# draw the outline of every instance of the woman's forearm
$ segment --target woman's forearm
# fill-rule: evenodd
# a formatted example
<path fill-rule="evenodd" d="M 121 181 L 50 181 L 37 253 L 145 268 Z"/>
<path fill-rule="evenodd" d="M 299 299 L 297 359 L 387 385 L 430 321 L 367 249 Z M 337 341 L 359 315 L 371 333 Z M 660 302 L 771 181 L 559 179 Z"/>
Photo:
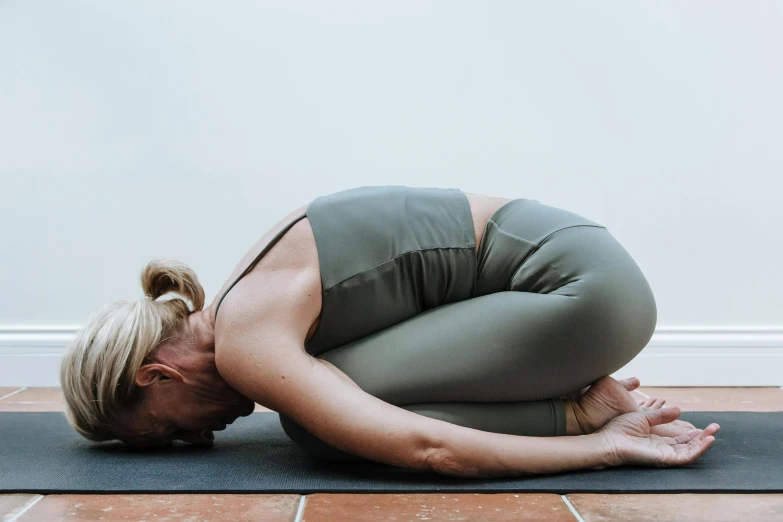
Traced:
<path fill-rule="evenodd" d="M 464 477 L 494 477 L 515 476 L 556 473 L 574 470 L 606 467 L 612 465 L 608 447 L 601 435 L 594 434 L 574 436 L 536 437 L 520 436 L 488 432 L 462 427 L 451 431 L 442 442 L 439 453 L 432 460 L 432 470 L 445 475 Z"/>

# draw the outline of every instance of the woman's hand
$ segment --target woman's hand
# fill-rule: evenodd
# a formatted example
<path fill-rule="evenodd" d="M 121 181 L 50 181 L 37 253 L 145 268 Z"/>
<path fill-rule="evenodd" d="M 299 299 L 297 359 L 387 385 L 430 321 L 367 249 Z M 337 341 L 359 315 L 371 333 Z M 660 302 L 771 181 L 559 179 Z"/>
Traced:
<path fill-rule="evenodd" d="M 614 466 L 627 465 L 638 465 L 658 467 L 678 466 L 694 461 L 705 452 L 715 439 L 714 435 L 720 428 L 717 423 L 712 423 L 704 430 L 694 429 L 675 437 L 659 436 L 650 432 L 656 426 L 677 420 L 681 412 L 676 406 L 632 412 L 620 415 L 611 420 L 595 433 L 606 444 L 609 455 L 609 464 Z"/>
<path fill-rule="evenodd" d="M 685 434 L 697 428 L 694 425 L 686 421 L 680 420 L 676 420 L 669 423 L 663 424 L 651 427 L 650 433 L 656 435 L 663 437 L 676 437 Z M 659 409 L 663 407 L 666 399 L 655 397 L 648 397 L 638 402 L 641 409 Z"/>

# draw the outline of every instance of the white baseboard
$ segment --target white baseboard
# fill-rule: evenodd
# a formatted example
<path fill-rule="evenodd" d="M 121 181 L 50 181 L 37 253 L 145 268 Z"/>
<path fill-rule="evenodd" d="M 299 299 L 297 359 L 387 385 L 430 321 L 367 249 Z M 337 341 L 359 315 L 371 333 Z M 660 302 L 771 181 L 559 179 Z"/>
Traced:
<path fill-rule="evenodd" d="M 643 386 L 783 386 L 783 326 L 763 327 L 743 327 L 679 326 L 675 327 L 658 327 L 649 344 L 633 361 L 612 375 L 616 378 L 635 376 L 639 378 Z M 59 366 L 62 353 L 79 328 L 78 326 L 0 326 L 0 386 L 59 386 Z"/>
<path fill-rule="evenodd" d="M 637 376 L 644 386 L 783 386 L 783 326 L 755 327 L 737 326 L 713 327 L 683 326 L 679 327 L 658 327 L 647 347 L 627 365 L 613 374 L 615 378 Z"/>
<path fill-rule="evenodd" d="M 76 326 L 0 326 L 0 386 L 59 386 L 59 367 L 62 355 L 66 347 L 80 327 Z"/>

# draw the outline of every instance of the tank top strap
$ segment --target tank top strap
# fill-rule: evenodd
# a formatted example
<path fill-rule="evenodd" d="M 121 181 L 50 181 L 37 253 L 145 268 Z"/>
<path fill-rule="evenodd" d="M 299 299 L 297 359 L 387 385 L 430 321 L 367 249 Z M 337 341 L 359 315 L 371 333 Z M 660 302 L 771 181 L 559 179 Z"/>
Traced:
<path fill-rule="evenodd" d="M 221 297 L 216 307 L 214 319 L 216 319 L 219 308 L 223 300 L 227 294 L 238 282 L 238 281 L 254 268 L 259 261 L 279 240 L 283 235 L 299 221 L 307 216 L 306 211 L 293 220 L 276 234 L 247 267 L 226 290 Z"/>

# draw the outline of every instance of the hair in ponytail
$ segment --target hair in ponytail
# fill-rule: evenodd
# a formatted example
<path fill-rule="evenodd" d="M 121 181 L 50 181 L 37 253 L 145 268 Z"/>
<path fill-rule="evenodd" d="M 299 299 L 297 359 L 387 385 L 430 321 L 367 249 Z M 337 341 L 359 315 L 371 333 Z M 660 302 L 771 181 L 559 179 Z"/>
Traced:
<path fill-rule="evenodd" d="M 87 325 L 79 331 L 68 347 L 61 364 L 60 379 L 66 406 L 66 416 L 70 424 L 83 436 L 94 441 L 115 440 L 113 422 L 122 408 L 128 406 L 136 389 L 135 380 L 143 361 L 165 340 L 177 334 L 190 314 L 203 309 L 205 298 L 204 291 L 194 271 L 187 265 L 179 261 L 167 259 L 155 259 L 147 264 L 140 274 L 144 297 L 134 301 L 117 301 L 103 306 L 90 315 Z M 190 305 L 180 298 L 161 300 L 157 298 L 173 292 L 188 300 Z"/>

